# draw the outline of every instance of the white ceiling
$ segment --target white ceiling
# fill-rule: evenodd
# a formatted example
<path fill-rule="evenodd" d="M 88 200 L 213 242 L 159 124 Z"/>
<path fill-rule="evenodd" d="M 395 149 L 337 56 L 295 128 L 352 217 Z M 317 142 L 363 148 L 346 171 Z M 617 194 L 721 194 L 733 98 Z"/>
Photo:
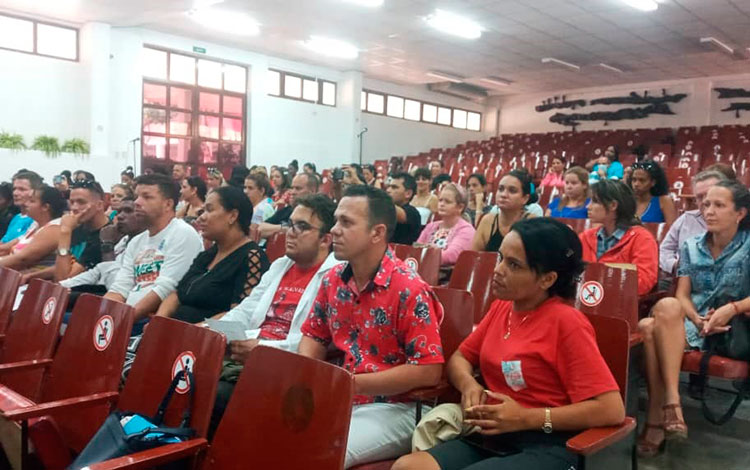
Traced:
<path fill-rule="evenodd" d="M 645 13 L 634 9 L 617 0 L 385 0 L 385 5 L 377 9 L 363 8 L 336 0 L 227 0 L 218 7 L 248 12 L 262 24 L 262 34 L 257 37 L 242 37 L 203 28 L 184 14 L 193 4 L 192 0 L 0 0 L 1 8 L 79 23 L 98 21 L 118 26 L 138 26 L 244 48 L 281 57 L 329 66 L 341 70 L 362 70 L 365 76 L 404 84 L 423 84 L 438 80 L 425 76 L 426 70 L 438 70 L 460 75 L 477 84 L 480 77 L 495 76 L 513 81 L 513 85 L 490 91 L 494 94 L 512 94 L 660 80 L 689 78 L 750 72 L 750 60 L 737 60 L 699 44 L 699 37 L 712 36 L 750 55 L 750 0 L 662 0 L 658 11 Z M 429 28 L 423 18 L 436 8 L 441 8 L 467 16 L 479 22 L 485 28 L 482 37 L 473 41 L 450 37 Z M 352 42 L 362 50 L 358 60 L 346 61 L 317 58 L 298 44 L 311 34 L 327 35 Z M 540 63 L 542 57 L 553 57 L 583 66 L 579 73 Z M 597 67 L 601 61 L 627 71 L 621 74 Z"/>

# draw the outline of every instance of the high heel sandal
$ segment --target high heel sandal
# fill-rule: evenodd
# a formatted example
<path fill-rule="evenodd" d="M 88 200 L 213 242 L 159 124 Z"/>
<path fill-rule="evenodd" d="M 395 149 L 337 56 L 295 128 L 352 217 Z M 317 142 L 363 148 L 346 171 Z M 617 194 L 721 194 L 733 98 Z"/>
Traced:
<path fill-rule="evenodd" d="M 638 437 L 637 444 L 637 453 L 639 457 L 646 458 L 654 457 L 665 450 L 666 442 L 666 435 L 658 442 L 648 440 L 646 437 L 648 434 L 649 429 L 656 429 L 661 430 L 664 434 L 664 424 L 659 424 L 657 425 L 646 422 L 645 426 L 640 437 Z"/>
<path fill-rule="evenodd" d="M 688 428 L 684 420 L 677 417 L 676 409 L 681 409 L 681 404 L 671 404 L 663 406 L 664 414 L 664 424 L 665 436 L 667 440 L 683 440 L 688 438 Z"/>

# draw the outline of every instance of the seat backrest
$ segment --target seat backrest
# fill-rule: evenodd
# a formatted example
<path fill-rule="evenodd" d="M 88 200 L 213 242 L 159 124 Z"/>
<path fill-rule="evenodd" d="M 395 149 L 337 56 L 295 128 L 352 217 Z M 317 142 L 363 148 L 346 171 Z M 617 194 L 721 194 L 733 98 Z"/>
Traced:
<path fill-rule="evenodd" d="M 51 358 L 59 339 L 60 324 L 67 305 L 69 293 L 68 289 L 56 284 L 39 279 L 33 279 L 26 290 L 17 311 L 13 313 L 0 354 L 0 361 L 4 363 Z M 27 371 L 3 374 L 0 378 L 0 383 L 33 400 L 37 400 L 44 370 Z"/>
<path fill-rule="evenodd" d="M 265 248 L 266 252 L 266 256 L 271 263 L 277 259 L 283 257 L 286 252 L 286 235 L 283 231 L 275 234 L 268 238 Z"/>
<path fill-rule="evenodd" d="M 433 289 L 444 309 L 444 315 L 443 320 L 440 326 L 440 333 L 444 357 L 447 362 L 450 357 L 458 348 L 461 343 L 472 331 L 474 320 L 473 311 L 467 310 L 466 306 L 474 304 L 472 293 L 468 291 L 449 288 L 435 287 Z"/>
<path fill-rule="evenodd" d="M 9 268 L 0 267 L 0 334 L 5 334 L 11 315 L 17 293 L 21 281 L 22 273 Z"/>
<path fill-rule="evenodd" d="M 598 315 L 587 315 L 588 318 L 595 330 L 597 345 L 602 356 L 609 367 L 620 389 L 620 394 L 626 404 L 627 392 L 629 355 L 630 350 L 629 341 L 629 328 L 626 322 L 622 319 Z"/>
<path fill-rule="evenodd" d="M 253 468 L 263 468 L 325 470 L 338 470 L 343 469 L 351 413 L 353 392 L 353 377 L 345 370 L 333 365 L 281 350 L 260 346 L 253 350 L 248 358 L 216 433 L 202 469 L 245 470 L 251 461 Z"/>
<path fill-rule="evenodd" d="M 662 222 L 663 223 L 643 223 L 644 228 L 646 228 L 654 237 L 658 244 L 660 245 L 667 233 L 666 227 L 667 227 L 666 223 Z"/>
<path fill-rule="evenodd" d="M 83 294 L 77 299 L 71 318 L 43 382 L 40 397 L 43 402 L 118 390 L 119 383 L 134 317 L 134 309 L 129 305 L 90 294 Z M 100 426 L 109 412 L 109 405 L 54 415 L 68 446 L 80 452 Z"/>
<path fill-rule="evenodd" d="M 455 289 L 471 291 L 474 298 L 474 323 L 479 323 L 488 310 L 490 305 L 495 299 L 492 293 L 491 283 L 494 269 L 500 253 L 494 252 L 479 252 L 467 250 L 460 254 L 452 272 L 448 287 Z"/>
<path fill-rule="evenodd" d="M 205 437 L 214 403 L 226 345 L 226 341 L 224 336 L 209 329 L 164 317 L 155 316 L 150 320 L 137 351 L 136 358 L 129 373 L 118 403 L 118 409 L 136 412 L 150 416 L 154 415 L 174 376 L 185 367 L 192 370 L 195 382 L 192 409 L 191 427 L 196 430 L 197 436 Z M 165 420 L 166 426 L 178 426 L 182 419 L 182 414 L 188 404 L 188 388 L 194 385 L 182 380 L 167 409 Z"/>
<path fill-rule="evenodd" d="M 579 234 L 588 229 L 591 225 L 589 219 L 569 218 L 556 218 L 558 221 L 567 225 L 575 232 Z"/>
<path fill-rule="evenodd" d="M 441 260 L 441 250 L 436 247 L 416 247 L 409 245 L 397 244 L 393 244 L 395 257 L 405 261 L 411 259 L 410 263 L 416 262 L 416 270 L 425 282 L 433 286 L 437 285 Z"/>
<path fill-rule="evenodd" d="M 586 314 L 597 315 L 619 318 L 627 322 L 632 333 L 637 331 L 638 315 L 637 270 L 632 269 L 618 268 L 599 263 L 588 263 L 579 283 L 574 305 L 578 309 Z"/>

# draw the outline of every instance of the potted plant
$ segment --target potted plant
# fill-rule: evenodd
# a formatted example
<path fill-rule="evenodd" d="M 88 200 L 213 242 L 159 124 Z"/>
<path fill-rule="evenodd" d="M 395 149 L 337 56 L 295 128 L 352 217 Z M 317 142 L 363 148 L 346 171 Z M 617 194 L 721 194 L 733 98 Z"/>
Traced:
<path fill-rule="evenodd" d="M 75 138 L 66 141 L 61 148 L 62 152 L 72 153 L 80 155 L 86 155 L 90 153 L 90 148 L 88 143 L 82 139 Z"/>
<path fill-rule="evenodd" d="M 58 139 L 55 137 L 41 135 L 41 136 L 36 137 L 31 148 L 33 150 L 38 150 L 43 152 L 49 157 L 53 157 L 58 156 L 61 150 Z"/>
<path fill-rule="evenodd" d="M 0 131 L 0 148 L 5 148 L 15 150 L 22 150 L 27 148 L 22 135 L 3 131 Z"/>

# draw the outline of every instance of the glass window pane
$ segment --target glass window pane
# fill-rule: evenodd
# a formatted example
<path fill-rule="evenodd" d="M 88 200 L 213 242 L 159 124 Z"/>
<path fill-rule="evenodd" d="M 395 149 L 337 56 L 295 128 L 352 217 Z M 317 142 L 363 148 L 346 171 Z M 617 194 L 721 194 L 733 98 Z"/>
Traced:
<path fill-rule="evenodd" d="M 267 94 L 275 96 L 280 96 L 281 76 L 280 72 L 272 70 L 268 70 L 266 77 L 266 90 Z"/>
<path fill-rule="evenodd" d="M 169 138 L 169 160 L 176 162 L 187 162 L 190 147 L 190 143 L 189 139 L 175 138 Z"/>
<path fill-rule="evenodd" d="M 34 43 L 33 34 L 33 22 L 25 20 L 3 16 L 0 16 L 0 47 L 29 52 L 33 52 Z"/>
<path fill-rule="evenodd" d="M 143 109 L 143 132 L 166 134 L 166 111 L 162 109 L 149 108 L 145 107 Z"/>
<path fill-rule="evenodd" d="M 170 67 L 169 76 L 170 80 L 184 83 L 195 84 L 195 64 L 196 60 L 194 58 L 172 53 L 170 55 Z"/>
<path fill-rule="evenodd" d="M 387 115 L 392 117 L 403 118 L 404 112 L 404 99 L 399 97 L 393 96 L 387 96 Z"/>
<path fill-rule="evenodd" d="M 191 110 L 192 108 L 192 91 L 189 89 L 180 88 L 176 87 L 170 87 L 170 107 L 175 108 Z"/>
<path fill-rule="evenodd" d="M 201 112 L 218 113 L 220 112 L 220 94 L 207 93 L 201 92 L 199 98 L 199 109 Z"/>
<path fill-rule="evenodd" d="M 200 153 L 199 157 L 201 162 L 205 164 L 210 164 L 218 162 L 218 156 L 219 142 L 201 141 L 200 146 Z"/>
<path fill-rule="evenodd" d="M 242 164 L 242 144 L 233 144 L 222 142 L 219 154 L 220 161 L 222 165 L 226 165 L 228 167 L 233 167 L 237 165 Z"/>
<path fill-rule="evenodd" d="M 451 108 L 438 107 L 438 115 L 437 120 L 438 124 L 451 125 Z"/>
<path fill-rule="evenodd" d="M 301 78 L 289 75 L 285 75 L 284 92 L 284 96 L 296 98 L 302 98 L 302 80 Z"/>
<path fill-rule="evenodd" d="M 303 82 L 303 99 L 308 101 L 317 102 L 318 100 L 318 81 L 305 79 Z"/>
<path fill-rule="evenodd" d="M 368 93 L 367 111 L 382 114 L 384 111 L 384 97 L 385 96 L 373 93 Z"/>
<path fill-rule="evenodd" d="M 198 61 L 198 85 L 204 87 L 219 89 L 222 87 L 222 64 L 217 62 L 200 59 Z"/>
<path fill-rule="evenodd" d="M 167 87 L 163 85 L 159 85 L 147 83 L 144 83 L 143 94 L 143 104 L 149 104 L 163 106 L 167 106 Z"/>
<path fill-rule="evenodd" d="M 223 114 L 242 117 L 243 113 L 243 99 L 239 97 L 227 96 L 223 96 Z"/>
<path fill-rule="evenodd" d="M 229 65 L 224 64 L 224 90 L 245 94 L 247 92 L 246 77 L 246 68 L 244 67 Z"/>
<path fill-rule="evenodd" d="M 68 59 L 76 60 L 78 51 L 77 42 L 77 31 L 73 29 L 59 27 L 43 24 L 37 24 L 37 53 Z"/>
<path fill-rule="evenodd" d="M 423 114 L 422 119 L 424 122 L 428 122 L 433 123 L 437 122 L 437 107 L 433 105 L 428 104 L 424 104 L 423 109 Z"/>
<path fill-rule="evenodd" d="M 361 93 L 361 110 L 365 110 L 366 109 L 367 99 L 367 92 L 363 91 Z"/>
<path fill-rule="evenodd" d="M 421 116 L 420 117 L 421 109 L 421 103 L 418 101 L 410 100 L 406 99 L 404 105 L 404 118 L 408 120 L 419 121 Z"/>
<path fill-rule="evenodd" d="M 162 160 L 166 159 L 166 138 L 157 136 L 144 136 L 143 141 L 142 154 L 143 158 L 153 158 Z"/>
<path fill-rule="evenodd" d="M 242 141 L 242 119 L 225 118 L 222 119 L 222 140 L 237 141 Z"/>
<path fill-rule="evenodd" d="M 336 104 L 336 84 L 334 83 L 324 81 L 322 84 L 322 104 L 326 105 L 335 106 Z"/>
<path fill-rule="evenodd" d="M 467 129 L 475 131 L 481 131 L 481 114 L 477 113 L 469 112 L 467 120 Z"/>
<path fill-rule="evenodd" d="M 465 111 L 457 109 L 453 111 L 453 122 L 452 124 L 454 128 L 465 129 L 467 120 L 467 112 Z"/>
<path fill-rule="evenodd" d="M 201 137 L 205 137 L 213 139 L 219 139 L 219 124 L 220 118 L 215 116 L 199 115 L 199 134 Z"/>
<path fill-rule="evenodd" d="M 191 113 L 186 113 L 174 111 L 170 111 L 170 123 L 169 127 L 170 131 L 170 134 L 177 135 L 191 135 Z"/>
<path fill-rule="evenodd" d="M 167 52 L 148 48 L 144 48 L 142 51 L 142 74 L 143 76 L 166 80 L 167 76 Z"/>

